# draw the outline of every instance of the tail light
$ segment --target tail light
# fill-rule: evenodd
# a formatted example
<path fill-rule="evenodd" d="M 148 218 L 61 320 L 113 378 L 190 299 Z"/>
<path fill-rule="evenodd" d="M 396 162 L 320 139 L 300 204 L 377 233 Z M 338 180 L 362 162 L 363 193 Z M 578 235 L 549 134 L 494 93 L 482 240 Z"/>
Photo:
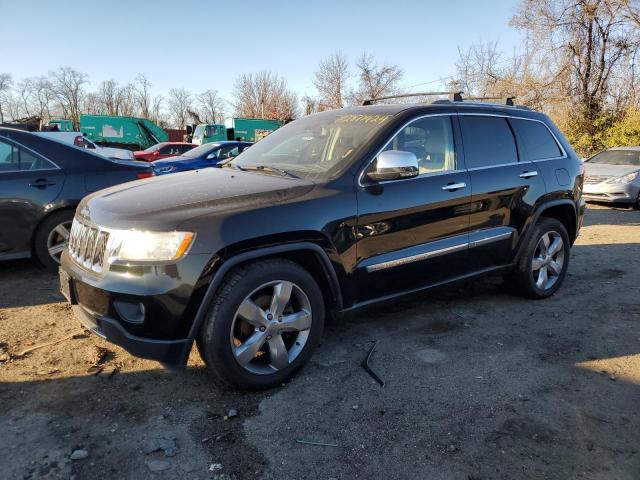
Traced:
<path fill-rule="evenodd" d="M 152 171 L 148 171 L 150 172 L 140 172 L 136 174 L 137 178 L 140 179 L 152 177 L 154 176 L 154 172 Z"/>

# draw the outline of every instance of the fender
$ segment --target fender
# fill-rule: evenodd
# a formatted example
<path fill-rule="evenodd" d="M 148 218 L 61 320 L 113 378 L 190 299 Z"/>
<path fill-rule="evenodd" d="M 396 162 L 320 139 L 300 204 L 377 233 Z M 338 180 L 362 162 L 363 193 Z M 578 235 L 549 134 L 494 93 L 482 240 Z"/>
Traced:
<path fill-rule="evenodd" d="M 191 342 L 195 338 L 203 323 L 212 300 L 225 275 L 234 267 L 239 264 L 246 261 L 286 252 L 305 250 L 310 250 L 317 254 L 321 260 L 326 275 L 327 275 L 332 292 L 336 299 L 338 310 L 342 310 L 343 306 L 341 290 L 336 273 L 326 252 L 317 244 L 310 242 L 300 242 L 256 249 L 238 254 L 224 261 L 211 280 L 201 303 L 198 309 L 189 333 L 188 338 Z"/>
<path fill-rule="evenodd" d="M 534 225 L 545 210 L 560 205 L 570 205 L 574 212 L 576 227 L 578 227 L 577 213 L 575 203 L 570 199 L 566 198 L 564 199 L 558 199 L 549 201 L 544 203 L 539 206 L 531 217 L 524 234 L 521 238 L 517 251 L 513 261 L 514 265 L 518 263 L 523 250 L 529 239 L 532 233 L 533 228 L 528 228 Z"/>

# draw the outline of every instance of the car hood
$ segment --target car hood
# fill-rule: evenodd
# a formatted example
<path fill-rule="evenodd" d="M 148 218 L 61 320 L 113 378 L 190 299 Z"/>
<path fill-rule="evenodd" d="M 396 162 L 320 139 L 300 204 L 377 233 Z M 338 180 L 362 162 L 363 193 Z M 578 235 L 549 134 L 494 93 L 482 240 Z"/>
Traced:
<path fill-rule="evenodd" d="M 640 170 L 640 166 L 626 165 L 610 165 L 586 162 L 584 163 L 587 177 L 588 176 L 617 177 Z"/>
<path fill-rule="evenodd" d="M 169 231 L 178 229 L 182 223 L 199 216 L 257 208 L 261 206 L 277 204 L 300 196 L 312 190 L 315 184 L 310 181 L 294 178 L 276 176 L 260 172 L 244 172 L 232 169 L 209 168 L 201 170 L 179 173 L 131 182 L 104 189 L 83 199 L 77 209 L 77 214 L 88 221 L 104 227 L 159 231 Z"/>

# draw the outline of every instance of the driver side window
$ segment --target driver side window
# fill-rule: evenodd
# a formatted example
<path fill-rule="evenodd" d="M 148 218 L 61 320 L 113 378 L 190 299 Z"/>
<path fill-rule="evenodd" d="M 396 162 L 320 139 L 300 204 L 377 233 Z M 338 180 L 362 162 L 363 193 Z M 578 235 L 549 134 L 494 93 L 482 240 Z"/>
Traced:
<path fill-rule="evenodd" d="M 400 131 L 391 141 L 384 151 L 390 150 L 407 151 L 415 154 L 418 162 L 420 176 L 438 172 L 456 170 L 456 157 L 450 116 L 436 116 L 422 118 L 411 123 Z"/>

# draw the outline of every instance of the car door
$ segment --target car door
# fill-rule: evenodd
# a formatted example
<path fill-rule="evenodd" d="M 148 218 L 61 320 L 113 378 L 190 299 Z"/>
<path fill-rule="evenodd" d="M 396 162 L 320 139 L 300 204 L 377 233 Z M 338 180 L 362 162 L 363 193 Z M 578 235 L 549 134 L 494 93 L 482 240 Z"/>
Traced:
<path fill-rule="evenodd" d="M 52 162 L 25 147 L 4 139 L 0 139 L 0 226 L 0 257 L 7 258 L 26 256 L 31 252 L 31 240 L 35 227 L 46 210 L 46 206 L 57 198 L 62 189 L 65 179 L 65 172 Z"/>
<path fill-rule="evenodd" d="M 459 117 L 465 154 L 465 161 L 470 175 L 471 185 L 470 235 L 469 266 L 475 270 L 489 269 L 510 263 L 515 246 L 535 203 L 536 199 L 544 195 L 545 187 L 541 177 L 537 172 L 535 165 L 520 155 L 513 130 L 506 116 L 490 114 L 460 113 Z"/>
<path fill-rule="evenodd" d="M 354 272 L 356 296 L 360 303 L 387 295 L 415 290 L 454 278 L 465 272 L 469 222 L 469 207 L 471 196 L 468 174 L 464 167 L 460 149 L 459 131 L 455 115 L 424 115 L 408 123 L 392 138 L 382 150 L 396 150 L 413 152 L 418 159 L 419 176 L 407 179 L 375 183 L 367 182 L 366 169 L 360 177 L 357 187 L 358 216 L 355 234 L 357 262 Z"/>

